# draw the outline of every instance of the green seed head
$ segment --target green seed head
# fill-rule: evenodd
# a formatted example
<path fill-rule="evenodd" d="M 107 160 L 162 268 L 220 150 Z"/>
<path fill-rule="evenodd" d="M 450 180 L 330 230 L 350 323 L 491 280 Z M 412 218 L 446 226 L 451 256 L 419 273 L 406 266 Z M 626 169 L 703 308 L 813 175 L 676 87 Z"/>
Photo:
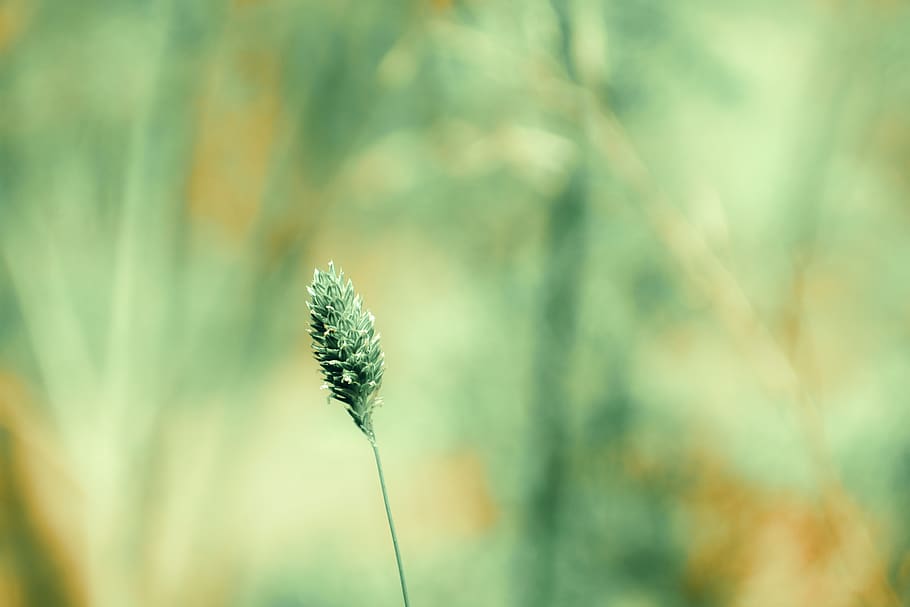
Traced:
<path fill-rule="evenodd" d="M 379 343 L 380 336 L 375 333 L 373 314 L 363 309 L 361 297 L 356 294 L 351 280 L 345 281 L 343 272 L 337 271 L 331 261 L 328 271 L 315 270 L 312 284 L 308 289 L 311 299 L 307 304 L 310 311 L 311 323 L 309 331 L 313 339 L 313 350 L 325 380 L 324 388 L 330 390 L 332 397 L 343 403 L 356 424 L 373 441 L 372 411 L 380 402 L 376 394 L 380 387 L 384 370 L 384 356 Z"/>

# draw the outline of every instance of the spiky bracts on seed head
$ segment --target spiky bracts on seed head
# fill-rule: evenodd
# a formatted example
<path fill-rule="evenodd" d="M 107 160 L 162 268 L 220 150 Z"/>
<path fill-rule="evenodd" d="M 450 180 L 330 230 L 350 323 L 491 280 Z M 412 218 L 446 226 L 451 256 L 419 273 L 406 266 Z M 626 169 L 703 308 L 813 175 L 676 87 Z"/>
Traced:
<path fill-rule="evenodd" d="M 363 309 L 361 297 L 355 293 L 351 280 L 345 282 L 343 272 L 337 271 L 331 261 L 328 272 L 315 269 L 312 285 L 308 289 L 311 299 L 307 304 L 310 311 L 311 323 L 309 331 L 313 339 L 313 351 L 322 371 L 326 386 L 335 399 L 343 403 L 356 424 L 373 441 L 372 410 L 380 402 L 376 394 L 380 387 L 384 370 L 384 356 L 379 343 L 379 335 L 375 333 L 373 314 Z"/>

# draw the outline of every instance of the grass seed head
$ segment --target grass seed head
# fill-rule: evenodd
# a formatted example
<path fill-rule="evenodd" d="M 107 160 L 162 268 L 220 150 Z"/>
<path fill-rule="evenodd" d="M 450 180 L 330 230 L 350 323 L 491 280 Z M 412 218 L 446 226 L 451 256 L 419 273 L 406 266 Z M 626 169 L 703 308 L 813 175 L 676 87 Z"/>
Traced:
<path fill-rule="evenodd" d="M 377 394 L 380 387 L 384 370 L 384 356 L 379 341 L 380 336 L 375 332 L 373 315 L 364 309 L 361 297 L 355 293 L 352 282 L 344 278 L 343 272 L 336 270 L 333 263 L 329 262 L 328 271 L 315 270 L 312 285 L 307 289 L 311 299 L 307 304 L 310 311 L 310 331 L 314 355 L 320 365 L 326 388 L 330 390 L 332 397 L 343 403 L 356 424 L 373 441 L 372 410 L 380 403 Z"/>

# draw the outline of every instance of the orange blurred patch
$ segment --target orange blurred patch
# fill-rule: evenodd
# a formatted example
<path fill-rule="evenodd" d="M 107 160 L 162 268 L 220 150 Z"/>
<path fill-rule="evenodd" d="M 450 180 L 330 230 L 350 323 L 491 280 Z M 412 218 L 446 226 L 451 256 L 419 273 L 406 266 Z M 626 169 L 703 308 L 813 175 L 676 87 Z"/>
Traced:
<path fill-rule="evenodd" d="M 440 538 L 451 537 L 467 537 L 484 532 L 491 528 L 498 518 L 498 507 L 491 492 L 486 470 L 482 461 L 474 452 L 463 451 L 438 459 L 432 460 L 414 472 L 414 482 L 407 493 L 413 497 L 406 504 L 408 512 L 402 514 L 412 527 L 424 531 L 415 536 L 427 541 L 432 537 Z"/>
<path fill-rule="evenodd" d="M 882 111 L 871 128 L 863 152 L 867 159 L 872 158 L 877 164 L 876 168 L 888 179 L 904 188 L 908 187 L 908 175 L 910 175 L 910 122 L 902 108 L 888 108 Z"/>
<path fill-rule="evenodd" d="M 706 591 L 721 587 L 726 595 L 723 603 L 742 607 L 769 605 L 780 607 L 815 605 L 842 607 L 858 605 L 895 605 L 895 598 L 884 577 L 882 566 L 867 535 L 865 515 L 843 497 L 822 504 L 800 495 L 779 493 L 750 486 L 711 460 L 701 462 L 701 480 L 686 501 L 692 536 L 688 573 L 689 582 L 694 589 Z"/>
<path fill-rule="evenodd" d="M 270 162 L 277 137 L 284 125 L 278 88 L 279 62 L 275 54 L 253 50 L 241 50 L 227 53 L 215 65 L 202 95 L 198 134 L 188 194 L 190 213 L 197 219 L 217 227 L 235 243 L 245 240 L 258 215 L 268 182 Z"/>

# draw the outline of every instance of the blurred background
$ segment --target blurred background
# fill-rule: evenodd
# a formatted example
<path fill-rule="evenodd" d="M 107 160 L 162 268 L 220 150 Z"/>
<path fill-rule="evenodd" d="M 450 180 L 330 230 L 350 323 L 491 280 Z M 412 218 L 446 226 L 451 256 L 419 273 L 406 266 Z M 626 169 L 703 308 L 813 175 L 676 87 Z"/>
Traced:
<path fill-rule="evenodd" d="M 0 2 L 0 603 L 4 606 L 157 606 L 318 607 L 402 604 L 370 446 L 337 403 L 328 403 L 309 347 L 305 290 L 314 270 L 332 260 L 350 276 L 377 319 L 387 360 L 383 406 L 375 418 L 414 606 L 815 607 L 900 605 L 910 597 L 910 8 L 900 1 L 654 0 L 262 1 L 4 0 Z"/>

